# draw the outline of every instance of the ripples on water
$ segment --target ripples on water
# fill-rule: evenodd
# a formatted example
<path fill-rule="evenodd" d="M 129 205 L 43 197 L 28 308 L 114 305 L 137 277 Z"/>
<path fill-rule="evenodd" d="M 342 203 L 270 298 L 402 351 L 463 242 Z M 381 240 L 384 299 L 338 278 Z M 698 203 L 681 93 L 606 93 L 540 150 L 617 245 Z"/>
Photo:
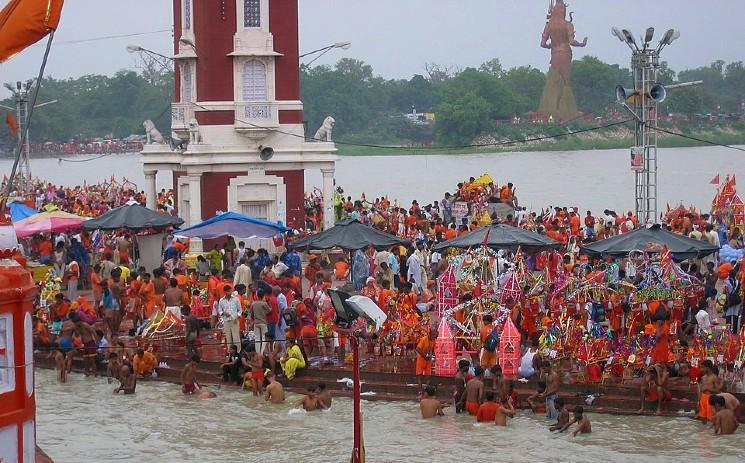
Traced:
<path fill-rule="evenodd" d="M 37 434 L 40 445 L 56 462 L 85 461 L 107 462 L 156 460 L 162 462 L 292 462 L 305 463 L 348 462 L 351 453 L 352 412 L 350 399 L 335 399 L 331 411 L 290 414 L 291 404 L 273 406 L 235 389 L 218 390 L 218 398 L 200 401 L 183 395 L 177 385 L 159 382 L 139 383 L 135 396 L 112 395 L 113 386 L 102 379 L 73 374 L 67 384 L 58 384 L 52 370 L 37 370 Z M 425 421 L 419 417 L 417 404 L 410 402 L 363 402 L 365 443 L 369 462 L 401 462 L 422 463 L 464 461 L 538 462 L 598 462 L 697 461 L 707 458 L 717 462 L 740 461 L 745 455 L 741 429 L 736 436 L 714 437 L 711 430 L 688 418 L 627 417 L 606 415 L 591 415 L 593 434 L 574 438 L 569 434 L 550 434 L 542 417 L 523 411 L 504 428 L 478 423 L 468 416 L 450 416 Z M 287 400 L 299 398 L 291 393 Z"/>

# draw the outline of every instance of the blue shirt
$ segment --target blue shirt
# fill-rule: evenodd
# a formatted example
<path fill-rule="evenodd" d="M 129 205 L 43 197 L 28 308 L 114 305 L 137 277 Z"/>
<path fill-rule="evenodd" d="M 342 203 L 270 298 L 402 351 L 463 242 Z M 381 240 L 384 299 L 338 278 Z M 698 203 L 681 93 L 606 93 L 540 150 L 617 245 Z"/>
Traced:
<path fill-rule="evenodd" d="M 397 256 L 392 253 L 390 253 L 388 257 L 388 264 L 389 268 L 393 271 L 394 275 L 399 273 L 399 263 L 398 256 Z"/>

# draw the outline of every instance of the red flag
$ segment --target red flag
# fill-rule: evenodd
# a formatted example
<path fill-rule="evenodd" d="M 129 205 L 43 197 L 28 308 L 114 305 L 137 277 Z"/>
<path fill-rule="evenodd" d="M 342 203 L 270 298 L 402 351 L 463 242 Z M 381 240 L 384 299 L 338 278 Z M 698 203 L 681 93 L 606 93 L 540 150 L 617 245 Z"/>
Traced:
<path fill-rule="evenodd" d="M 18 123 L 15 117 L 10 111 L 6 112 L 5 120 L 7 125 L 8 125 L 11 137 L 12 138 L 13 138 L 17 137 L 18 125 Z"/>
<path fill-rule="evenodd" d="M 720 176 L 718 173 L 710 182 L 711 185 L 719 185 L 720 183 Z"/>
<path fill-rule="evenodd" d="M 50 31 L 56 29 L 59 23 L 62 8 L 64 0 L 11 0 L 0 12 L 0 62 L 4 61 L 45 37 Z"/>

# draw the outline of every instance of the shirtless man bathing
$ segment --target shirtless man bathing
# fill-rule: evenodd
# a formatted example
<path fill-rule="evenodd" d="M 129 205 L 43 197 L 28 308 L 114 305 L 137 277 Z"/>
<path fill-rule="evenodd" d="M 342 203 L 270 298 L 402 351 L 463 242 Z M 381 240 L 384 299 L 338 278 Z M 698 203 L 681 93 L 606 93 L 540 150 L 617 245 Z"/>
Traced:
<path fill-rule="evenodd" d="M 191 357 L 190 361 L 186 363 L 181 373 L 182 392 L 185 394 L 194 394 L 199 392 L 199 386 L 196 380 L 196 373 L 197 367 L 201 361 L 200 356 L 196 354 Z"/>
<path fill-rule="evenodd" d="M 436 398 L 436 391 L 434 387 L 428 384 L 425 389 L 420 400 L 420 410 L 422 418 L 426 419 L 438 416 L 444 416 L 443 407 L 443 403 Z"/>
<path fill-rule="evenodd" d="M 274 373 L 270 371 L 265 378 L 269 381 L 269 383 L 264 391 L 264 400 L 274 404 L 284 403 L 285 399 L 285 396 L 282 384 L 276 381 L 276 377 Z"/>
<path fill-rule="evenodd" d="M 586 434 L 591 432 L 591 424 L 589 419 L 584 413 L 584 409 L 580 406 L 575 406 L 573 414 L 573 419 L 562 427 L 559 431 L 560 433 L 566 431 L 571 425 L 576 423 L 577 427 L 573 433 L 573 436 L 575 436 L 579 433 Z"/>
<path fill-rule="evenodd" d="M 133 371 L 131 367 L 127 362 L 119 368 L 119 374 L 120 386 L 114 389 L 112 393 L 117 394 L 120 392 L 124 392 L 124 394 L 134 394 L 136 387 L 136 376 Z"/>

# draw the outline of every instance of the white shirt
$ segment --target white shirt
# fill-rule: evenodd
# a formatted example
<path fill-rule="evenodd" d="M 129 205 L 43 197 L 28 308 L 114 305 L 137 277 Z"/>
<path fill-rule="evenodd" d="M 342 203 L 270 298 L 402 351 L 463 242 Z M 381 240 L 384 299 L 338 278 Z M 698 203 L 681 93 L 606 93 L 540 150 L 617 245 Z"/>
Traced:
<path fill-rule="evenodd" d="M 58 234 L 55 240 L 55 246 L 60 243 L 66 243 L 67 237 L 65 233 L 62 233 Z"/>
<path fill-rule="evenodd" d="M 711 328 L 711 324 L 710 317 L 707 311 L 702 309 L 703 310 L 699 310 L 695 317 L 698 324 L 699 328 L 705 331 L 709 331 Z"/>
<path fill-rule="evenodd" d="M 234 286 L 238 284 L 244 284 L 248 288 L 252 281 L 252 274 L 249 266 L 245 264 L 240 264 L 236 269 L 234 279 Z"/>
<path fill-rule="evenodd" d="M 232 297 L 228 300 L 227 297 L 224 297 L 219 300 L 218 305 L 218 312 L 224 322 L 230 322 L 235 321 L 241 312 L 240 300 L 236 297 Z"/>
<path fill-rule="evenodd" d="M 282 311 L 288 307 L 288 304 L 286 296 L 282 293 L 281 292 L 277 295 L 278 309 L 281 315 Z"/>
<path fill-rule="evenodd" d="M 421 270 L 420 261 L 415 252 L 407 260 L 407 264 L 408 268 L 407 273 L 407 279 L 413 283 L 416 289 L 421 289 L 422 287 Z"/>

